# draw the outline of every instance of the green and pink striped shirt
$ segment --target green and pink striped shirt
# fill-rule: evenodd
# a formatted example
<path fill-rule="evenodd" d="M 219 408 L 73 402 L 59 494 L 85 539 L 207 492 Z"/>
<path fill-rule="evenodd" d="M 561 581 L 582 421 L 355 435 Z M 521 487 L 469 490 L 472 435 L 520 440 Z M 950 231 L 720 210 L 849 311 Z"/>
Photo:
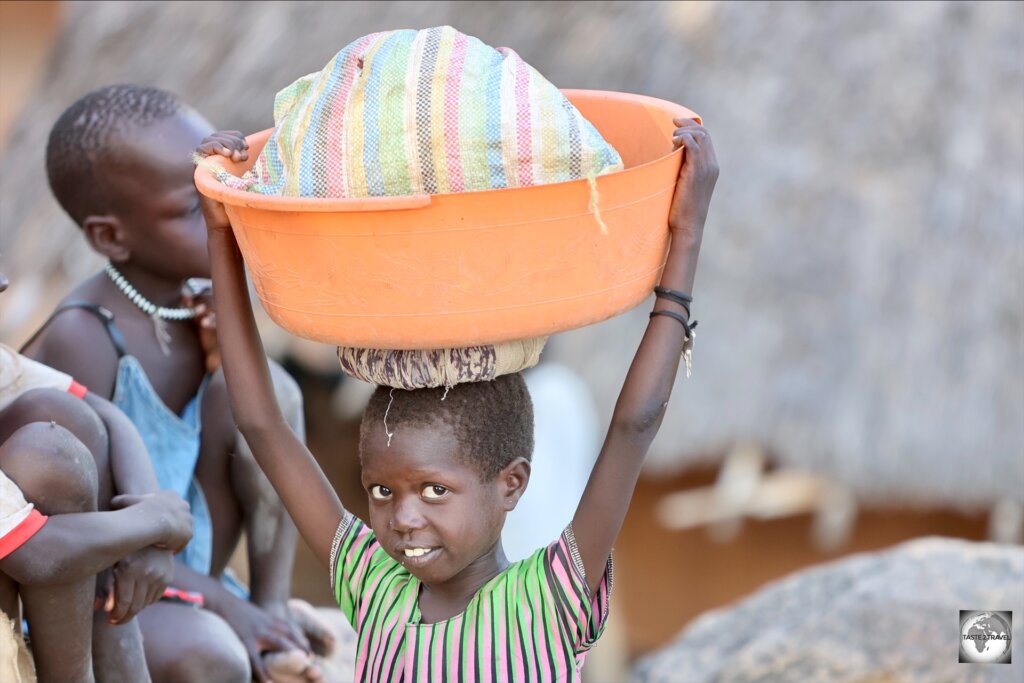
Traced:
<path fill-rule="evenodd" d="M 607 617 L 613 576 L 611 556 L 596 594 L 590 595 L 571 524 L 556 542 L 513 564 L 485 584 L 472 599 L 463 613 L 444 621 L 422 624 L 418 604 L 420 581 L 384 551 L 367 525 L 348 512 L 340 523 L 331 551 L 331 580 L 337 602 L 358 634 L 355 681 L 365 682 L 421 683 L 578 682 L 585 655 L 602 633 Z"/>

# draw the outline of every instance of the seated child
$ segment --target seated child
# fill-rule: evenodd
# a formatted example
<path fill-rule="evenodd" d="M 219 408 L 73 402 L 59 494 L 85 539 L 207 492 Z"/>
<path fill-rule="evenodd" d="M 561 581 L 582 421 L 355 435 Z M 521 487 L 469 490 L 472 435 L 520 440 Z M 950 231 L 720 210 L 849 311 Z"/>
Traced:
<path fill-rule="evenodd" d="M 123 414 L 64 374 L 33 362 L 0 344 L 0 607 L 11 623 L 20 624 L 19 598 L 24 603 L 33 640 L 33 653 L 41 680 L 92 680 L 93 668 L 103 681 L 148 681 L 135 614 L 161 596 L 171 577 L 172 549 L 181 549 L 191 536 L 191 519 L 186 506 L 171 493 L 156 494 L 156 481 L 140 439 Z M 1 662 L 2 680 L 16 680 L 8 662 Z M 113 565 L 110 579 L 96 578 Z M 102 607 L 93 617 L 94 594 Z M 105 513 L 111 506 L 132 509 Z M 0 292 L 7 286 L 0 274 Z"/>
<path fill-rule="evenodd" d="M 26 350 L 32 357 L 73 375 L 123 410 L 142 435 L 161 486 L 175 491 L 190 503 L 196 532 L 175 566 L 174 586 L 204 595 L 204 610 L 168 602 L 157 603 L 140 617 L 150 671 L 155 681 L 207 681 L 211 669 L 221 672 L 223 680 L 249 681 L 253 671 L 265 678 L 261 651 L 309 651 L 309 642 L 291 617 L 287 605 L 296 539 L 295 527 L 235 428 L 209 336 L 196 323 L 196 308 L 183 304 L 182 287 L 187 278 L 209 276 L 205 227 L 192 177 L 191 150 L 213 129 L 201 115 L 167 92 L 133 85 L 115 85 L 87 94 L 66 110 L 53 127 L 47 149 L 47 169 L 52 191 L 92 247 L 109 261 L 106 268 L 72 291 Z M 302 399 L 293 380 L 277 365 L 273 367 L 275 390 L 291 429 L 303 438 Z M 248 592 L 222 578 L 243 530 L 246 534 L 251 586 Z"/>
<path fill-rule="evenodd" d="M 364 414 L 360 436 L 362 482 L 369 498 L 369 527 L 345 509 L 304 444 L 294 436 L 278 407 L 249 300 L 242 259 L 224 207 L 205 197 L 200 199 L 208 228 L 221 353 L 232 411 L 255 456 L 292 515 L 304 539 L 329 569 L 336 599 L 358 633 L 357 681 L 578 681 L 586 653 L 600 635 L 607 615 L 612 579 L 611 550 L 623 522 L 646 452 L 660 425 L 684 350 L 692 344 L 689 301 L 708 208 L 719 169 L 708 132 L 694 121 L 678 119 L 674 142 L 686 148 L 669 220 L 672 238 L 654 309 L 623 386 L 607 435 L 572 522 L 555 542 L 516 564 L 507 562 L 499 539 L 506 514 L 514 508 L 529 482 L 533 408 L 519 373 L 487 381 L 433 389 L 396 390 L 378 387 Z M 243 158 L 247 143 L 235 135 L 222 133 L 207 139 L 197 152 Z"/>
<path fill-rule="evenodd" d="M 24 425 L 0 446 L 0 608 L 11 630 L 1 636 L 17 638 L 19 618 L 18 598 L 23 603 L 32 638 L 32 654 L 40 681 L 92 681 L 94 668 L 101 681 L 143 682 L 149 680 L 138 637 L 127 631 L 139 656 L 125 659 L 125 644 L 112 653 L 110 639 L 101 642 L 93 632 L 94 591 L 97 573 L 146 548 L 181 549 L 191 536 L 191 518 L 186 504 L 171 492 L 115 498 L 118 511 L 96 512 L 96 475 L 89 451 L 68 431 L 56 424 L 35 422 Z M 133 613 L 158 599 L 163 587 L 158 585 L 137 595 L 130 606 Z M 0 662 L 0 680 L 11 681 L 10 662 Z M 23 492 L 11 478 L 26 482 Z"/>

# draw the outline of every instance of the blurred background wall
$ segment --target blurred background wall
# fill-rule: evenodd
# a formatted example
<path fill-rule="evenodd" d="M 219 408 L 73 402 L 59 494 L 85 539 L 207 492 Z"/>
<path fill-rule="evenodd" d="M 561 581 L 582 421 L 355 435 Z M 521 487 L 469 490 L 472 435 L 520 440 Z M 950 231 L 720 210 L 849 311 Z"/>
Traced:
<path fill-rule="evenodd" d="M 700 322 L 692 380 L 681 379 L 619 544 L 617 609 L 624 616 L 623 647 L 631 657 L 651 652 L 703 611 L 728 604 L 773 579 L 829 559 L 929 534 L 1020 544 L 1024 497 L 1024 3 L 437 2 L 353 3 L 292 2 L 38 3 L 0 2 L 0 154 L 0 267 L 13 283 L 0 302 L 0 341 L 19 344 L 66 290 L 100 265 L 49 195 L 42 166 L 46 134 L 59 113 L 80 95 L 111 82 L 135 82 L 170 89 L 198 108 L 218 127 L 255 131 L 270 126 L 273 94 L 301 75 L 320 69 L 346 43 L 371 31 L 450 24 L 495 46 L 509 46 L 560 87 L 631 91 L 677 101 L 699 112 L 714 136 L 722 171 L 703 246 L 693 309 Z M 312 448 L 353 509 L 362 505 L 353 453 L 356 424 L 350 405 L 361 394 L 334 373 L 333 350 L 289 340 L 264 323 L 273 350 L 304 383 Z M 544 359 L 564 363 L 585 378 L 605 424 L 646 317 L 644 305 L 628 315 L 553 339 Z M 326 581 L 302 547 L 295 591 L 326 604 Z"/>

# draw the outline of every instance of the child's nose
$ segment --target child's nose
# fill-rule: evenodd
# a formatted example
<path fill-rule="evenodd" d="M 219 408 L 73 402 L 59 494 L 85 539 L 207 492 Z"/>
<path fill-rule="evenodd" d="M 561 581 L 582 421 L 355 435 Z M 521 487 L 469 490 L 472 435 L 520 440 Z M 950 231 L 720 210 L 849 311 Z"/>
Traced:
<path fill-rule="evenodd" d="M 416 502 L 406 499 L 397 502 L 394 508 L 394 513 L 392 519 L 392 529 L 400 533 L 406 533 L 423 528 L 425 524 L 425 520 Z"/>

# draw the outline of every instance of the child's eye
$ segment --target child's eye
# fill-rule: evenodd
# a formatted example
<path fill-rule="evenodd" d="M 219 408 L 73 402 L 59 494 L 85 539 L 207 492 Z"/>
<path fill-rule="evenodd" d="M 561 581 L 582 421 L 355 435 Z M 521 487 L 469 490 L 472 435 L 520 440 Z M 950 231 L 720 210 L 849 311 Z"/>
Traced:
<path fill-rule="evenodd" d="M 199 213 L 201 209 L 201 204 L 197 201 L 195 204 L 191 205 L 187 208 L 180 211 L 177 215 L 177 217 L 184 218 L 190 218 L 195 215 Z"/>
<path fill-rule="evenodd" d="M 423 497 L 428 498 L 435 499 L 443 497 L 450 491 L 447 488 L 441 485 L 426 485 L 423 490 Z"/>
<path fill-rule="evenodd" d="M 386 500 L 390 498 L 393 492 L 387 487 L 379 485 L 375 485 L 370 488 L 371 497 L 378 500 Z"/>

